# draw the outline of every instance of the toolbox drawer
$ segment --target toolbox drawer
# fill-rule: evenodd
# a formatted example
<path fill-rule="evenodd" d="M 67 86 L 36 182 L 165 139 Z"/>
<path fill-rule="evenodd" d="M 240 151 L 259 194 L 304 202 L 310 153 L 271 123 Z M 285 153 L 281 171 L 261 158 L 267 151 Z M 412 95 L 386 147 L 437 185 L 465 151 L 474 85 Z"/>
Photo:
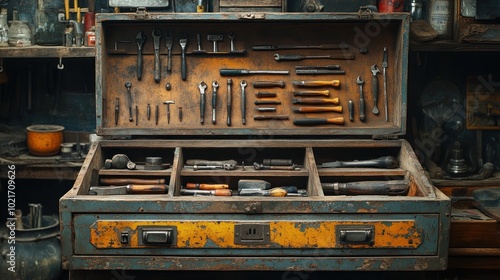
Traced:
<path fill-rule="evenodd" d="M 99 14 L 96 20 L 96 48 L 97 132 L 104 139 L 92 145 L 74 186 L 60 201 L 61 229 L 64 268 L 72 270 L 111 270 L 125 267 L 138 270 L 441 270 L 446 268 L 449 227 L 450 200 L 430 183 L 409 143 L 401 138 L 406 132 L 406 89 L 409 18 L 407 14 L 265 13 L 228 13 L 174 14 L 173 13 Z M 173 44 L 170 60 L 165 38 L 172 36 Z M 153 36 L 162 33 L 159 50 L 155 50 Z M 187 48 L 183 59 L 180 43 L 187 39 Z M 136 42 L 141 40 L 147 38 L 140 51 Z M 377 74 L 375 64 L 387 75 Z M 354 107 L 351 120 L 349 103 Z M 324 74 L 316 70 L 335 71 Z M 375 103 L 380 111 L 374 114 Z"/>

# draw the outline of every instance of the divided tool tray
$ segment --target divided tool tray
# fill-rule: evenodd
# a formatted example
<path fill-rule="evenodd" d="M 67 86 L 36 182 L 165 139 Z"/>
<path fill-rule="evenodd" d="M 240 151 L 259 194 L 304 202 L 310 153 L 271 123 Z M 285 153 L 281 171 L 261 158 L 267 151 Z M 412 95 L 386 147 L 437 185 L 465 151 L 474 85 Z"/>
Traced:
<path fill-rule="evenodd" d="M 381 14 L 301 14 L 285 13 L 251 14 L 224 13 L 210 14 L 97 14 L 97 49 L 97 131 L 101 135 L 255 135 L 264 133 L 275 135 L 373 135 L 404 134 L 406 118 L 406 84 L 409 22 L 406 14 L 385 15 Z M 185 58 L 185 76 L 182 72 L 183 57 L 180 43 L 181 39 L 186 39 Z M 361 97 L 358 77 L 363 81 L 364 117 L 361 116 Z M 374 88 L 378 90 L 377 107 L 380 113 L 374 114 Z M 214 81 L 218 84 L 215 108 L 212 97 Z M 155 51 L 154 33 L 159 36 L 159 50 Z M 203 98 L 199 86 L 202 81 L 207 85 Z M 173 42 L 169 58 L 167 44 L 167 37 Z M 227 73 L 224 69 L 244 69 L 251 73 L 233 71 Z M 174 101 L 168 107 L 171 116 L 168 121 L 166 101 Z M 244 99 L 242 96 L 242 80 L 246 83 Z M 380 72 L 374 75 L 371 69 L 374 64 Z M 276 73 L 253 73 L 253 71 L 279 71 Z M 383 65 L 385 48 L 387 56 L 387 64 Z M 352 117 L 349 112 L 349 100 L 352 104 Z M 269 87 L 258 87 L 263 83 L 270 83 Z M 384 88 L 384 68 L 387 81 Z M 232 82 L 229 94 L 228 79 Z"/>

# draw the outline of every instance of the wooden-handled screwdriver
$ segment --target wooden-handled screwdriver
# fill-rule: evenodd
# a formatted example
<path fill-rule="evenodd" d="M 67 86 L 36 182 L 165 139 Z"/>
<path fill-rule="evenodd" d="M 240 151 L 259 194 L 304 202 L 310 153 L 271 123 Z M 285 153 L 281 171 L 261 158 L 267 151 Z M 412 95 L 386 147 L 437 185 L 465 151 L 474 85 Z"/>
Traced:
<path fill-rule="evenodd" d="M 205 184 L 191 183 L 187 183 L 185 187 L 186 187 L 186 189 L 205 190 L 228 189 L 230 185 L 226 184 Z"/>
<path fill-rule="evenodd" d="M 295 124 L 293 125 L 304 125 L 302 126 L 317 125 L 330 124 L 343 125 L 344 123 L 344 118 L 342 117 L 338 117 L 334 118 L 304 118 L 294 119 L 293 123 Z"/>
<path fill-rule="evenodd" d="M 197 195 L 216 196 L 232 196 L 232 191 L 229 189 L 225 189 L 205 190 L 199 190 L 185 189 L 181 189 L 180 192 L 181 195 Z"/>
<path fill-rule="evenodd" d="M 90 187 L 89 194 L 94 195 L 115 195 L 136 194 L 165 194 L 168 190 L 168 186 L 164 184 L 147 185 L 143 185 L 129 184 L 130 185 L 118 186 L 96 186 Z"/>
<path fill-rule="evenodd" d="M 312 87 L 331 86 L 335 87 L 339 87 L 340 85 L 340 81 L 338 80 L 329 80 L 323 81 L 319 80 L 315 81 L 309 81 L 306 80 L 302 81 L 292 81 L 293 86 Z"/>

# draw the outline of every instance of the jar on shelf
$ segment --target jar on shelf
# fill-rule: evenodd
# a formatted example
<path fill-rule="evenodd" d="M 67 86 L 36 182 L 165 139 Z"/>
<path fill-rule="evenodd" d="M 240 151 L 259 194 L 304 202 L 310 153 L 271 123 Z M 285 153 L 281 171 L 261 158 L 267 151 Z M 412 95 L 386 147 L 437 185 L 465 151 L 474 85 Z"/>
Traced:
<path fill-rule="evenodd" d="M 453 35 L 453 24 L 454 4 L 454 0 L 429 0 L 427 3 L 428 12 L 427 13 L 428 17 L 427 20 L 430 25 L 436 30 L 438 34 L 438 38 L 445 39 L 452 39 Z"/>
<path fill-rule="evenodd" d="M 7 21 L 7 9 L 3 8 L 2 8 L 0 12 L 0 47 L 3 47 L 8 46 L 8 31 L 9 29 Z"/>
<path fill-rule="evenodd" d="M 32 33 L 31 29 L 29 25 L 26 21 L 22 21 L 18 19 L 18 11 L 14 10 L 13 13 L 13 19 L 8 32 L 8 41 L 10 46 L 22 47 L 27 46 L 32 46 Z"/>

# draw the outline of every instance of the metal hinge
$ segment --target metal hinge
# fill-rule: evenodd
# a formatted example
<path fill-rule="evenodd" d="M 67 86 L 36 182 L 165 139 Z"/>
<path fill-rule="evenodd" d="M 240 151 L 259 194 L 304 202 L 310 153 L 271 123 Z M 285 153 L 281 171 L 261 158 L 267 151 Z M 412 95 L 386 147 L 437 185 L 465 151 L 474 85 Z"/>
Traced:
<path fill-rule="evenodd" d="M 374 140 L 399 140 L 398 135 L 392 134 L 387 134 L 385 135 L 373 135 L 372 138 Z"/>
<path fill-rule="evenodd" d="M 373 17 L 373 13 L 372 6 L 368 6 L 370 5 L 366 6 L 360 6 L 359 10 L 358 11 L 358 15 L 359 19 L 363 20 L 368 20 L 372 18 Z"/>
<path fill-rule="evenodd" d="M 265 14 L 244 13 L 238 16 L 239 19 L 254 19 L 258 20 L 265 19 Z"/>
<path fill-rule="evenodd" d="M 142 20 L 147 16 L 147 12 L 146 7 L 137 7 L 136 14 L 136 19 L 141 20 Z"/>

